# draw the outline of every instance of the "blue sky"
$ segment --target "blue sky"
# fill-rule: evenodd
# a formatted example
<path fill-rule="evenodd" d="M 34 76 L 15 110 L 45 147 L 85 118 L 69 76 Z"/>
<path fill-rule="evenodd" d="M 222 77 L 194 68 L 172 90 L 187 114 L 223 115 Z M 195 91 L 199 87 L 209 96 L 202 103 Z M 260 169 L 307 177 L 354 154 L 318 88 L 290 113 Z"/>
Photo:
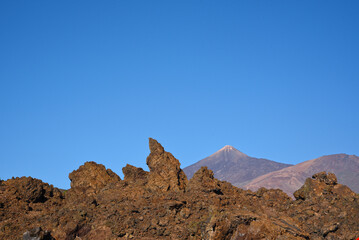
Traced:
<path fill-rule="evenodd" d="M 86 161 L 96 161 L 120 174 L 127 163 L 146 169 L 145 161 L 148 154 L 148 137 L 155 138 L 182 163 L 185 167 L 213 153 L 225 145 L 231 145 L 249 155 L 287 163 L 296 163 L 332 153 L 359 154 L 359 93 L 359 2 L 354 1 L 201 1 L 0 1 L 0 178 L 5 179 L 15 176 L 32 176 L 62 188 L 69 188 L 68 174 Z"/>

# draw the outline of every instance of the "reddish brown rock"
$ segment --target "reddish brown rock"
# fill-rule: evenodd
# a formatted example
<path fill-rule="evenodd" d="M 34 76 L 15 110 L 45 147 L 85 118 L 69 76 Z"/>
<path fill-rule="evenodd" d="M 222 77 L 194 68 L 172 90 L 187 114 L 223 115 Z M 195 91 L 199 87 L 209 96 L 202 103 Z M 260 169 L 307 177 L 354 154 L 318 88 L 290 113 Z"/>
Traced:
<path fill-rule="evenodd" d="M 148 186 L 152 189 L 164 191 L 184 191 L 188 181 L 186 176 L 180 167 L 180 163 L 171 153 L 164 151 L 164 148 L 154 139 L 150 138 L 149 140 L 150 154 L 147 158 L 146 162 L 150 170 L 148 181 Z"/>
<path fill-rule="evenodd" d="M 19 178 L 15 178 L 0 182 L 0 239 L 21 239 L 25 233 L 24 238 L 34 235 L 38 235 L 39 239 L 50 239 L 51 233 L 47 230 L 52 228 L 52 226 L 56 225 L 56 220 L 52 217 L 63 204 L 64 202 L 63 196 L 59 189 L 55 188 L 51 185 L 44 183 L 40 180 L 29 177 L 23 177 Z"/>
<path fill-rule="evenodd" d="M 111 183 L 115 183 L 121 181 L 120 177 L 116 174 L 110 169 L 106 169 L 104 165 L 93 162 L 86 162 L 84 165 L 80 166 L 78 170 L 76 170 L 69 174 L 69 178 L 71 181 L 71 190 L 80 193 L 84 193 L 88 195 L 92 195 L 99 191 L 102 188 Z"/>
<path fill-rule="evenodd" d="M 321 172 L 313 175 L 312 178 L 324 183 L 327 185 L 331 185 L 333 186 L 337 184 L 337 178 L 335 174 L 333 173 L 328 173 L 328 174 L 325 172 Z"/>
<path fill-rule="evenodd" d="M 4 193 L 10 197 L 16 198 L 16 200 L 21 201 L 28 203 L 42 203 L 54 197 L 61 198 L 62 195 L 60 191 L 51 185 L 44 183 L 40 180 L 29 177 L 24 177 L 18 178 L 19 177 L 11 179 L 2 182 L 1 187 L 7 191 Z"/>
<path fill-rule="evenodd" d="M 138 168 L 131 165 L 127 164 L 122 170 L 124 174 L 124 181 L 129 184 L 139 185 L 143 186 L 147 184 L 148 180 L 148 175 L 149 173 L 145 171 L 141 168 Z"/>
<path fill-rule="evenodd" d="M 326 174 L 326 172 L 321 172 L 316 174 L 315 174 L 311 177 L 313 178 L 308 178 L 305 182 L 305 184 L 293 194 L 296 199 L 300 199 L 304 200 L 308 198 L 317 197 L 324 194 L 327 194 L 331 193 L 335 185 L 337 185 L 337 179 L 335 175 L 336 174 L 330 173 Z"/>
<path fill-rule="evenodd" d="M 214 178 L 214 174 L 212 170 L 210 170 L 206 167 L 201 167 L 193 176 L 190 180 L 187 189 L 189 191 L 197 191 L 212 192 L 216 194 L 220 194 L 223 195 L 222 191 L 221 190 L 220 181 Z"/>
<path fill-rule="evenodd" d="M 62 193 L 52 186 L 32 178 L 18 178 L 0 182 L 0 239 L 17 240 L 26 237 L 51 237 L 57 240 L 126 239 L 140 239 L 144 240 L 163 239 L 204 239 L 208 240 L 273 239 L 281 240 L 328 239 L 356 239 L 359 233 L 359 226 L 357 222 L 359 214 L 359 197 L 347 187 L 337 183 L 335 175 L 323 173 L 315 174 L 298 192 L 297 200 L 293 201 L 281 190 L 260 189 L 256 192 L 237 188 L 228 183 L 214 178 L 212 171 L 204 167 L 197 171 L 188 183 L 179 166 L 178 160 L 164 151 L 163 147 L 154 140 L 150 140 L 151 153 L 147 160 L 151 172 L 128 165 L 123 168 L 124 181 L 102 165 L 94 163 L 86 163 L 71 174 L 72 188 Z"/>
<path fill-rule="evenodd" d="M 297 200 L 288 209 L 289 214 L 299 221 L 300 221 L 304 229 L 315 239 L 356 239 L 359 233 L 359 229 L 357 221 L 359 214 L 359 199 L 356 193 L 355 193 L 345 186 L 337 183 L 337 179 L 335 175 L 331 173 L 320 172 L 307 179 L 302 187 L 297 191 L 294 194 Z"/>

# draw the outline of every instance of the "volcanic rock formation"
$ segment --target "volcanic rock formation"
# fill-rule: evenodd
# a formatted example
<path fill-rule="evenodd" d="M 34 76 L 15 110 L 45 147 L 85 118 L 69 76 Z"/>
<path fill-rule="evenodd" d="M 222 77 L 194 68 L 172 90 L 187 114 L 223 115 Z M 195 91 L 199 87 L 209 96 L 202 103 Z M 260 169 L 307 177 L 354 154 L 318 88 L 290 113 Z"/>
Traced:
<path fill-rule="evenodd" d="M 359 214 L 359 197 L 347 187 L 338 183 L 334 174 L 324 172 L 313 175 L 295 194 L 297 200 L 293 200 L 281 190 L 269 190 L 261 187 L 257 192 L 239 189 L 228 183 L 214 178 L 214 173 L 206 167 L 200 168 L 188 182 L 177 160 L 156 141 L 150 138 L 150 154 L 146 160 L 151 172 L 129 165 L 123 168 L 124 180 L 102 165 L 92 162 L 86 163 L 70 174 L 71 189 L 63 192 L 39 180 L 29 177 L 15 178 L 0 182 L 0 239 L 43 239 L 69 240 L 112 239 L 204 239 L 208 240 L 235 239 L 355 239 L 359 236 L 358 218 Z"/>
<path fill-rule="evenodd" d="M 164 151 L 164 149 L 155 139 L 149 138 L 149 145 L 151 153 L 147 158 L 146 162 L 150 170 L 150 173 L 148 179 L 148 184 L 152 187 L 160 189 L 162 191 L 167 191 L 171 190 L 178 191 L 182 191 L 185 189 L 187 182 L 187 178 L 186 176 L 180 167 L 180 163 L 171 153 Z"/>
<path fill-rule="evenodd" d="M 94 162 L 87 162 L 78 169 L 69 174 L 69 178 L 71 181 L 71 187 L 70 192 L 75 191 L 73 192 L 80 193 L 78 192 L 85 193 L 88 195 L 92 195 L 102 188 L 110 183 L 112 183 L 120 181 L 120 177 L 116 174 L 110 169 L 106 169 L 102 164 L 98 164 Z"/>

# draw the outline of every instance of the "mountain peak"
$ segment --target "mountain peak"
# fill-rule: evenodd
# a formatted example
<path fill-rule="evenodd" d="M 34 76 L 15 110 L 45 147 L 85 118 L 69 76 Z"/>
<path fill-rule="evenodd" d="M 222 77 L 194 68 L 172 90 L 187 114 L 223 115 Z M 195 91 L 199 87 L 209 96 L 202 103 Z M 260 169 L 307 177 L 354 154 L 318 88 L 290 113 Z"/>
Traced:
<path fill-rule="evenodd" d="M 207 157 L 183 169 L 188 177 L 191 178 L 195 172 L 203 166 L 206 166 L 213 171 L 214 175 L 217 179 L 227 181 L 238 186 L 257 177 L 265 174 L 271 172 L 290 166 L 292 166 L 288 164 L 284 164 L 272 161 L 266 159 L 262 159 L 251 157 L 243 153 L 232 146 L 226 145 L 218 151 Z"/>
<path fill-rule="evenodd" d="M 227 145 L 225 146 L 216 152 L 216 153 L 225 152 L 235 152 L 237 156 L 238 155 L 242 157 L 248 156 L 247 155 L 241 152 L 237 149 L 232 146 L 228 145 Z"/>
<path fill-rule="evenodd" d="M 223 150 L 237 150 L 235 148 L 229 145 L 228 145 L 224 146 L 224 147 L 220 149 L 220 151 Z"/>

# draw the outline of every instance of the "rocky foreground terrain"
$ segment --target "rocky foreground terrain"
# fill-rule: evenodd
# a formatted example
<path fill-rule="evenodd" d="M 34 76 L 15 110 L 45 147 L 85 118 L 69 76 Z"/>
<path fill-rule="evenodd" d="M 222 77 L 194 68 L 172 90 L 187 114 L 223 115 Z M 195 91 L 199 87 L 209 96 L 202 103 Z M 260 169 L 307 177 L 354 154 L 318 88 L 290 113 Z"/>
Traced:
<path fill-rule="evenodd" d="M 255 192 L 240 189 L 227 182 L 217 180 L 213 176 L 213 172 L 205 167 L 200 168 L 189 181 L 180 167 L 179 161 L 170 153 L 166 152 L 156 140 L 150 139 L 150 155 L 146 158 L 150 172 L 128 165 L 123 168 L 124 180 L 102 165 L 94 162 L 88 162 L 69 174 L 71 189 L 63 192 L 56 188 L 39 180 L 28 177 L 15 178 L 0 182 L 0 239 L 24 239 L 28 240 L 43 239 L 102 239 L 239 239 L 357 239 L 359 235 L 359 196 L 347 187 L 338 183 L 335 174 L 321 172 L 306 180 L 304 185 L 294 193 L 295 201 L 280 190 L 269 190 L 262 188 Z"/>

